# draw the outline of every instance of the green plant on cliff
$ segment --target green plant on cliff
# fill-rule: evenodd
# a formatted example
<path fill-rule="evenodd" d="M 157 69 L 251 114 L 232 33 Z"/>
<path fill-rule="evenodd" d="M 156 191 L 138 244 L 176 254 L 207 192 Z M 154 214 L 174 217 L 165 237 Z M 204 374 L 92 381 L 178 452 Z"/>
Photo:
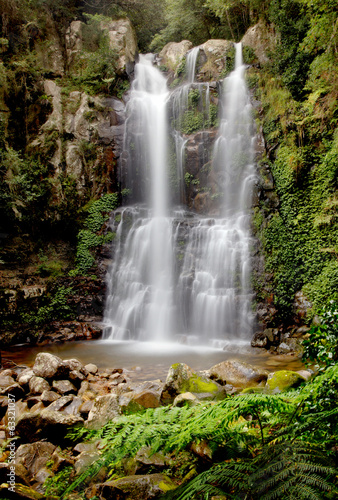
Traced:
<path fill-rule="evenodd" d="M 303 342 L 303 360 L 306 362 L 317 362 L 321 371 L 327 366 L 334 365 L 338 362 L 338 303 L 332 300 L 321 312 L 320 323 L 319 325 L 313 325 L 307 335 L 307 337 Z"/>
<path fill-rule="evenodd" d="M 95 251 L 97 247 L 112 240 L 112 233 L 102 234 L 104 224 L 109 219 L 109 215 L 118 205 L 118 193 L 104 194 L 100 199 L 92 202 L 87 210 L 88 215 L 84 223 L 84 228 L 79 231 L 78 236 L 78 242 L 76 256 L 76 268 L 70 272 L 70 275 L 74 276 L 78 274 L 85 275 L 93 266 L 95 262 Z"/>

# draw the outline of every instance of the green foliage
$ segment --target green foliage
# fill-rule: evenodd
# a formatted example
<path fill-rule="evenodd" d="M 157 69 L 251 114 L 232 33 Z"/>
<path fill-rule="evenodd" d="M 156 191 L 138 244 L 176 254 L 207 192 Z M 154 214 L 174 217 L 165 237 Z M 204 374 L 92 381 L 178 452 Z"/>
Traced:
<path fill-rule="evenodd" d="M 320 325 L 313 325 L 310 330 L 307 338 L 303 342 L 303 361 L 310 361 L 318 363 L 322 369 L 327 366 L 334 365 L 338 360 L 338 303 L 332 300 L 323 310 L 321 313 L 321 321 Z"/>
<path fill-rule="evenodd" d="M 68 319 L 73 315 L 73 311 L 68 302 L 69 296 L 72 295 L 73 291 L 71 287 L 60 286 L 52 296 L 49 304 L 45 306 L 39 308 L 35 317 L 34 321 L 37 326 L 45 325 L 54 320 L 64 320 Z"/>
<path fill-rule="evenodd" d="M 79 274 L 86 275 L 95 263 L 94 252 L 97 247 L 112 240 L 112 234 L 100 234 L 104 224 L 109 219 L 109 215 L 118 205 L 118 195 L 114 193 L 102 195 L 102 197 L 91 204 L 87 210 L 88 215 L 84 223 L 84 229 L 81 229 L 78 234 L 78 243 L 76 256 L 77 268 L 69 273 L 73 276 Z"/>
<path fill-rule="evenodd" d="M 60 497 L 70 482 L 74 475 L 74 471 L 71 466 L 67 466 L 59 472 L 52 476 L 47 478 L 44 484 L 45 491 L 45 495 L 49 498 L 49 497 L 53 497 L 60 498 Z"/>
<path fill-rule="evenodd" d="M 73 438 L 99 440 L 103 456 L 82 475 L 78 476 L 66 491 L 65 495 L 80 487 L 89 476 L 93 477 L 104 465 L 114 469 L 125 457 L 132 457 L 144 446 L 150 447 L 152 452 L 163 451 L 178 455 L 182 451 L 190 448 L 192 443 L 206 442 L 213 452 L 213 466 L 203 463 L 202 471 L 197 463 L 199 474 L 195 478 L 169 493 L 164 497 L 179 500 L 198 499 L 203 500 L 209 495 L 223 494 L 232 498 L 263 499 L 284 498 L 287 491 L 288 498 L 312 498 L 316 499 L 333 498 L 337 491 L 332 449 L 337 438 L 338 426 L 336 400 L 338 385 L 338 366 L 334 365 L 303 387 L 288 393 L 271 395 L 267 394 L 245 394 L 229 397 L 219 403 L 204 403 L 190 408 L 165 407 L 147 410 L 142 414 L 123 416 L 108 423 L 102 429 L 89 431 L 82 428 L 72 431 Z"/>
<path fill-rule="evenodd" d="M 70 76 L 76 87 L 79 87 L 88 94 L 95 95 L 99 93 L 108 93 L 115 82 L 116 74 L 117 53 L 109 47 L 109 38 L 104 26 L 109 24 L 110 19 L 100 15 L 91 15 L 87 14 L 88 21 L 83 30 L 84 47 L 80 56 L 77 60 L 75 70 Z"/>
<path fill-rule="evenodd" d="M 51 192 L 51 183 L 48 177 L 48 168 L 37 160 L 33 160 L 23 156 L 11 148 L 3 150 L 0 155 L 0 176 L 1 180 L 0 195 L 0 205 L 2 205 L 5 216 L 11 221 L 18 223 L 23 223 L 31 225 L 41 223 L 45 218 L 45 213 Z"/>

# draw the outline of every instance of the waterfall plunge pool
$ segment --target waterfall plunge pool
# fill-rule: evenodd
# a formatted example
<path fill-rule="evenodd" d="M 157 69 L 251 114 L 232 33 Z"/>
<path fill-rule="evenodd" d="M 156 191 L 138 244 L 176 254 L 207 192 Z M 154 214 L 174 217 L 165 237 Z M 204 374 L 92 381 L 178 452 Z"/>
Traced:
<path fill-rule="evenodd" d="M 273 355 L 262 349 L 252 348 L 248 342 L 240 341 L 228 342 L 223 349 L 196 345 L 184 345 L 172 342 L 149 342 L 127 341 L 95 340 L 89 341 L 71 342 L 32 347 L 28 346 L 14 346 L 6 350 L 2 350 L 3 361 L 11 360 L 17 364 L 33 365 L 36 355 L 40 352 L 48 352 L 59 356 L 63 359 L 76 358 L 84 364 L 95 363 L 101 371 L 105 368 L 123 368 L 128 371 L 132 380 L 139 381 L 158 379 L 165 381 L 170 365 L 177 362 L 185 363 L 195 370 L 205 370 L 220 362 L 231 359 L 235 359 L 264 368 L 271 372 L 284 369 L 299 370 L 303 368 L 301 360 L 295 356 L 287 355 Z"/>

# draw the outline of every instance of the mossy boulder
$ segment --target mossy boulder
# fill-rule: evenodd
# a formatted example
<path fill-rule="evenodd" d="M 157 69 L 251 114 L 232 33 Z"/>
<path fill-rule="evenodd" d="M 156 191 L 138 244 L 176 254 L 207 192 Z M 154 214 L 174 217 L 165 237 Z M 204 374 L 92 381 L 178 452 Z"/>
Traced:
<path fill-rule="evenodd" d="M 285 370 L 280 370 L 269 375 L 266 385 L 266 390 L 269 392 L 283 392 L 295 387 L 299 386 L 303 382 L 307 380 L 303 376 L 296 372 Z"/>
<path fill-rule="evenodd" d="M 99 489 L 101 494 L 100 498 L 103 498 L 107 500 L 120 500 L 125 499 L 134 500 L 141 500 L 154 499 L 159 497 L 165 493 L 176 488 L 176 484 L 171 481 L 168 477 L 162 474 L 150 474 L 148 475 L 134 475 L 125 477 L 114 481 L 110 481 L 103 483 Z"/>
<path fill-rule="evenodd" d="M 224 389 L 216 382 L 212 380 L 205 375 L 197 372 L 192 369 L 187 365 L 183 363 L 176 363 L 171 366 L 161 395 L 161 404 L 171 404 L 178 394 L 187 393 L 203 396 L 203 400 L 207 394 L 209 399 L 214 399 L 224 395 Z"/>

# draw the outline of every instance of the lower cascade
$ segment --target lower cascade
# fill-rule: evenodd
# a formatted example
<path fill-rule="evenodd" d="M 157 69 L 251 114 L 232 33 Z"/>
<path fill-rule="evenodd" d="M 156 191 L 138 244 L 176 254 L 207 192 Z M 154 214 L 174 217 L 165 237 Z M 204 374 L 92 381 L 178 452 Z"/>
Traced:
<path fill-rule="evenodd" d="M 183 181 L 188 137 L 176 129 L 180 95 L 184 100 L 183 111 L 186 105 L 190 87 L 202 93 L 204 110 L 207 84 L 194 84 L 195 60 L 189 71 L 189 81 L 170 95 L 163 74 L 153 66 L 150 56 L 141 56 L 135 71 L 135 77 L 127 110 L 128 114 L 125 137 L 126 184 L 130 189 L 136 204 L 116 211 L 111 219 L 111 228 L 116 235 L 113 241 L 113 263 L 107 276 L 107 298 L 104 319 L 105 327 L 104 338 L 119 340 L 140 340 L 161 342 L 176 340 L 187 343 L 209 344 L 220 348 L 231 340 L 249 340 L 253 329 L 252 296 L 250 282 L 250 250 L 252 243 L 250 232 L 250 213 L 252 188 L 255 180 L 254 153 L 255 136 L 248 93 L 245 84 L 240 44 L 236 44 L 236 68 L 222 83 L 219 102 L 219 130 L 212 151 L 211 168 L 218 181 L 218 215 L 202 216 L 176 205 L 178 199 L 182 202 L 184 188 Z M 169 160 L 171 150 L 176 153 L 176 168 L 172 167 Z M 170 108 L 171 102 L 174 119 L 169 128 Z M 176 174 L 176 181 L 172 182 L 172 171 Z"/>

